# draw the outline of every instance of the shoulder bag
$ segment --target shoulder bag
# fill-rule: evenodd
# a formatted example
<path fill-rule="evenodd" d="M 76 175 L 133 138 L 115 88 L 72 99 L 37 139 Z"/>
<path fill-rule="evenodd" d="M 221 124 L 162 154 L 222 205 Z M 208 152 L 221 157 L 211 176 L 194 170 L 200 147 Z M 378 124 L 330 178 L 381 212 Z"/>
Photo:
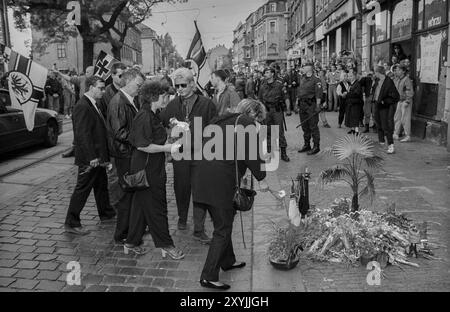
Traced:
<path fill-rule="evenodd" d="M 234 158 L 235 168 L 236 180 L 235 191 L 233 199 L 233 206 L 235 210 L 240 211 L 248 211 L 252 208 L 254 201 L 254 197 L 256 196 L 256 192 L 253 189 L 253 179 L 251 180 L 252 184 L 250 189 L 241 188 L 240 185 L 238 168 L 237 155 L 237 127 L 238 121 L 241 116 L 240 114 L 235 122 L 234 141 Z"/>
<path fill-rule="evenodd" d="M 126 192 L 132 192 L 141 191 L 149 188 L 150 186 L 147 178 L 146 169 L 148 163 L 149 155 L 147 152 L 147 156 L 145 165 L 143 169 L 133 174 L 128 174 L 128 172 L 124 174 L 123 178 L 122 189 Z"/>

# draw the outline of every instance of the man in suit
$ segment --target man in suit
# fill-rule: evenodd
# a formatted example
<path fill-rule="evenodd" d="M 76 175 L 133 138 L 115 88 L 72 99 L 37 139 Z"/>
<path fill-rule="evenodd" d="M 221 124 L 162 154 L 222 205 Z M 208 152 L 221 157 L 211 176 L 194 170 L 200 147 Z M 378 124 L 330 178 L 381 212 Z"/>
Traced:
<path fill-rule="evenodd" d="M 191 137 L 192 159 L 194 146 L 193 141 L 195 137 L 194 117 L 201 117 L 203 129 L 208 124 L 212 118 L 216 116 L 217 109 L 213 102 L 204 96 L 195 94 L 196 84 L 192 72 L 186 68 L 179 68 L 174 73 L 174 85 L 179 95 L 167 105 L 166 109 L 161 112 L 159 116 L 165 126 L 169 127 L 171 117 L 181 121 L 190 123 Z M 179 219 L 178 220 L 178 230 L 187 230 L 187 224 L 188 212 L 191 195 L 191 172 L 193 160 L 181 160 L 173 161 L 174 177 L 174 187 Z M 205 232 L 204 225 L 206 214 L 206 210 L 194 203 L 193 207 L 194 225 L 194 238 L 203 243 L 209 243 L 210 239 Z"/>
<path fill-rule="evenodd" d="M 132 68 L 122 74 L 122 85 L 124 85 L 111 100 L 108 107 L 107 112 L 108 143 L 110 154 L 113 157 L 120 185 L 124 184 L 123 176 L 129 171 L 133 147 L 129 141 L 129 136 L 133 120 L 139 109 L 137 102 L 137 97 L 140 86 L 144 83 L 145 79 L 144 75 L 137 69 Z M 132 198 L 132 193 L 123 192 L 116 205 L 117 211 L 117 223 L 114 238 L 117 243 L 122 243 L 126 240 L 128 232 L 129 216 Z"/>
<path fill-rule="evenodd" d="M 105 89 L 105 83 L 101 78 L 93 76 L 86 79 L 86 87 L 88 91 L 82 96 L 73 111 L 73 126 L 75 149 L 75 164 L 79 167 L 78 172 L 77 183 L 69 205 L 65 223 L 66 232 L 81 235 L 85 235 L 90 232 L 82 227 L 80 221 L 80 215 L 93 187 L 99 216 L 101 221 L 111 220 L 116 214 L 110 204 L 107 186 L 107 176 L 105 167 L 102 165 L 109 162 L 106 124 L 104 118 L 99 109 L 96 102 L 101 99 Z"/>

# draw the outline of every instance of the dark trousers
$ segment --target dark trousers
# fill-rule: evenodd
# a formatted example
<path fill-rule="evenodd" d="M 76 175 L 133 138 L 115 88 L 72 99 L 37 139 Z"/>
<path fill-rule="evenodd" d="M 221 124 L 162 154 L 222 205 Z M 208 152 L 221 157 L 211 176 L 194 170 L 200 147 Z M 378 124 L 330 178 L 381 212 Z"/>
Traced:
<path fill-rule="evenodd" d="M 375 121 L 377 126 L 379 142 L 384 143 L 386 136 L 388 145 L 394 144 L 393 135 L 395 126 L 394 117 L 396 110 L 397 105 L 391 105 L 387 108 L 381 107 L 377 107 L 375 110 Z"/>
<path fill-rule="evenodd" d="M 272 147 L 271 132 L 271 128 L 270 126 L 274 125 L 279 127 L 279 145 L 281 149 L 283 149 L 287 148 L 287 142 L 285 136 L 284 119 L 284 115 L 283 111 L 276 111 L 275 108 L 267 108 L 267 112 L 265 124 L 268 126 L 267 133 L 268 146 Z"/>
<path fill-rule="evenodd" d="M 178 223 L 182 224 L 186 224 L 188 217 L 189 207 L 191 195 L 191 161 L 187 160 L 183 160 L 177 161 L 173 160 L 174 178 L 174 188 L 179 218 Z M 194 233 L 200 234 L 205 231 L 204 227 L 206 215 L 206 210 L 195 203 L 193 204 Z"/>
<path fill-rule="evenodd" d="M 338 122 L 339 126 L 340 124 L 341 126 L 344 121 L 346 113 L 346 103 L 344 98 L 339 97 L 339 101 L 338 99 L 339 105 L 339 109 Z"/>
<path fill-rule="evenodd" d="M 89 173 L 81 174 L 85 169 L 84 167 L 79 167 L 76 186 L 70 201 L 69 207 L 66 218 L 65 224 L 74 227 L 81 227 L 80 218 L 81 211 L 84 207 L 92 189 L 94 189 L 94 194 L 97 208 L 100 219 L 113 217 L 115 214 L 114 209 L 110 206 L 107 184 L 107 178 L 106 169 L 101 167 L 94 168 Z"/>
<path fill-rule="evenodd" d="M 109 196 L 111 205 L 115 208 L 119 200 L 120 200 L 124 193 L 119 184 L 119 178 L 118 180 L 117 170 L 115 162 L 113 158 L 111 158 L 112 168 L 112 170 L 108 172 L 108 184 Z"/>
<path fill-rule="evenodd" d="M 297 97 L 296 89 L 294 88 L 288 88 L 288 92 L 290 103 L 290 110 L 293 111 L 296 109 L 296 95 Z"/>
<path fill-rule="evenodd" d="M 230 207 L 216 207 L 204 204 L 199 204 L 205 209 L 209 211 L 212 217 L 214 228 L 213 236 L 210 245 L 205 263 L 201 275 L 201 279 L 216 282 L 219 280 L 219 274 L 220 268 L 225 269 L 231 267 L 236 261 L 232 241 L 232 229 L 235 213 L 234 209 L 231 204 Z"/>
<path fill-rule="evenodd" d="M 123 192 L 122 196 L 121 196 L 116 205 L 117 213 L 117 220 L 115 233 L 113 238 L 117 241 L 119 241 L 127 238 L 129 226 L 129 218 L 132 201 L 133 193 L 127 192 Z M 123 177 L 125 173 L 129 172 L 130 166 L 130 158 L 123 158 L 125 159 L 116 158 L 114 159 L 116 167 L 118 179 L 120 184 L 124 183 L 123 182 Z"/>
<path fill-rule="evenodd" d="M 154 243 L 156 248 L 165 248 L 175 246 L 169 232 L 168 215 L 165 184 L 157 187 L 152 186 L 152 187 L 146 190 L 138 191 L 133 194 L 132 204 L 130 214 L 129 228 L 128 232 L 127 243 L 137 246 L 141 244 L 143 236 L 145 232 L 146 225 L 148 225 Z"/>
<path fill-rule="evenodd" d="M 304 145 L 309 145 L 312 137 L 315 147 L 320 145 L 320 131 L 318 126 L 319 120 L 319 115 L 316 110 L 316 99 L 301 99 L 300 102 L 299 109 L 300 121 L 302 124 L 302 128 L 304 135 Z"/>

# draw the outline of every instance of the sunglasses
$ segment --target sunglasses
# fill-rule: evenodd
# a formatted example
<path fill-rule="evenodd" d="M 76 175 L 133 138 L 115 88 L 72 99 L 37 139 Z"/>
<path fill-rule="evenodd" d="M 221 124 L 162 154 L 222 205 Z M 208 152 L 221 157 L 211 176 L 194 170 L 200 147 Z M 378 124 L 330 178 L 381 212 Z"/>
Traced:
<path fill-rule="evenodd" d="M 187 84 L 185 83 L 181 84 L 175 84 L 175 88 L 177 89 L 181 87 L 182 89 L 183 87 L 183 89 L 187 87 Z"/>

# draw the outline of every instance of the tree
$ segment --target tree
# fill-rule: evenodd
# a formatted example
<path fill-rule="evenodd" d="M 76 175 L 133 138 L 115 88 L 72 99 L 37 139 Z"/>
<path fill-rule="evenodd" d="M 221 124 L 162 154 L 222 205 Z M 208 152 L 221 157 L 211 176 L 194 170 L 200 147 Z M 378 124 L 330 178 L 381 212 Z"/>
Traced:
<path fill-rule="evenodd" d="M 355 212 L 359 210 L 359 197 L 367 194 L 372 202 L 376 194 L 375 193 L 373 170 L 381 167 L 383 159 L 377 153 L 373 141 L 366 136 L 347 135 L 345 137 L 338 139 L 332 147 L 326 149 L 324 153 L 336 157 L 340 163 L 321 172 L 319 179 L 322 185 L 339 181 L 345 181 L 351 188 L 353 193 L 352 204 L 352 211 Z M 360 190 L 363 180 L 366 180 L 366 185 Z"/>
<path fill-rule="evenodd" d="M 166 65 L 172 68 L 176 68 L 178 63 L 180 65 L 184 63 L 184 61 L 177 51 L 172 38 L 169 33 L 167 33 L 161 38 L 162 50 L 162 59 L 167 61 Z"/>
<path fill-rule="evenodd" d="M 151 10 L 154 5 L 159 3 L 166 2 L 172 3 L 179 2 L 185 3 L 188 0 L 80 0 L 81 12 L 81 25 L 75 27 L 69 26 L 66 22 L 67 15 L 70 11 L 66 8 L 69 0 L 9 0 L 8 5 L 14 7 L 14 16 L 16 27 L 22 29 L 27 28 L 25 17 L 30 13 L 30 20 L 31 24 L 34 28 L 43 32 L 44 37 L 41 41 L 36 43 L 38 47 L 44 47 L 50 43 L 65 41 L 67 37 L 74 37 L 79 33 L 83 41 L 83 68 L 93 64 L 93 58 L 94 44 L 98 42 L 106 42 L 110 43 L 112 47 L 111 51 L 114 57 L 120 60 L 120 52 L 123 46 L 125 38 L 129 29 L 134 27 L 142 22 L 151 16 Z M 118 27 L 118 21 L 122 22 L 120 27 Z"/>

